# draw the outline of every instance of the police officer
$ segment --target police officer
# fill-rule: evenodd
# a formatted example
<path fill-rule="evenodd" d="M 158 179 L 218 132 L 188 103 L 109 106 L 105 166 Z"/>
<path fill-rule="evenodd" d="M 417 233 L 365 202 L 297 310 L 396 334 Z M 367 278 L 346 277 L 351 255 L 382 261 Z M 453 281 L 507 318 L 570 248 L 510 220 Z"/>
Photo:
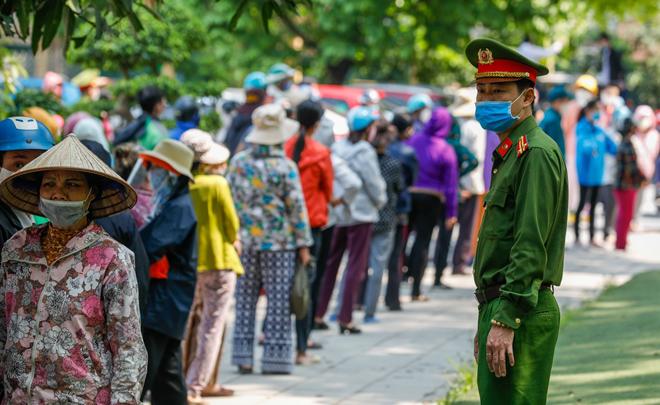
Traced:
<path fill-rule="evenodd" d="M 4 180 L 43 153 L 54 145 L 54 140 L 52 134 L 46 126 L 33 118 L 17 116 L 5 119 L 0 122 L 0 181 Z M 33 224 L 33 219 L 31 215 L 10 206 L 0 200 L 0 247 L 18 231 Z"/>
<path fill-rule="evenodd" d="M 547 68 L 526 58 L 511 48 L 491 39 L 475 39 L 467 45 L 466 54 L 471 64 L 477 68 L 476 79 L 477 92 L 476 117 L 484 129 L 496 132 L 501 142 L 493 154 L 492 184 L 486 199 L 486 211 L 480 231 L 474 269 L 479 305 L 478 331 L 475 337 L 475 357 L 478 362 L 478 385 L 482 404 L 545 404 L 560 319 L 559 309 L 552 290 L 560 284 L 563 270 L 564 246 L 567 222 L 567 178 L 566 169 L 559 146 L 540 129 L 533 117 L 534 89 L 537 76 L 548 74 Z"/>

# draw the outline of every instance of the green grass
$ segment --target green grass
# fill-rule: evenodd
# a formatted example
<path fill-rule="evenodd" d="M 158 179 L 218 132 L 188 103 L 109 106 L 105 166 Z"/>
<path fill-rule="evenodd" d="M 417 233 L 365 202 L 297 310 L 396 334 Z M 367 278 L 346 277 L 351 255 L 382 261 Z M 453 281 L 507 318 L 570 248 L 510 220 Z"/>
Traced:
<path fill-rule="evenodd" d="M 556 352 L 548 399 L 548 404 L 580 404 L 627 405 L 660 404 L 660 270 L 638 275 L 623 286 L 606 289 L 599 298 L 568 314 L 562 327 Z M 451 403 L 463 405 L 480 403 L 475 388 Z"/>

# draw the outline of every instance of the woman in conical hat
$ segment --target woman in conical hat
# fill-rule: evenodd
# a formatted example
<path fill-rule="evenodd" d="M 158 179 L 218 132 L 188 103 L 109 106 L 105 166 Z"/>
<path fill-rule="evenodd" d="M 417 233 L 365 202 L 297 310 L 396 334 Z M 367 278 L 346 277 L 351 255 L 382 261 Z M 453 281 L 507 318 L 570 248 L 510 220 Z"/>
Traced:
<path fill-rule="evenodd" d="M 111 238 L 94 220 L 132 207 L 136 200 L 135 191 L 72 135 L 0 183 L 0 196 L 4 202 L 23 211 L 48 218 L 50 223 L 26 228 L 18 232 L 4 245 L 0 267 L 0 347 L 4 348 L 0 370 L 5 380 L 4 400 L 9 403 L 47 402 L 108 404 L 116 402 L 138 404 L 147 365 L 147 355 L 141 335 L 138 297 L 133 255 L 128 249 Z"/>

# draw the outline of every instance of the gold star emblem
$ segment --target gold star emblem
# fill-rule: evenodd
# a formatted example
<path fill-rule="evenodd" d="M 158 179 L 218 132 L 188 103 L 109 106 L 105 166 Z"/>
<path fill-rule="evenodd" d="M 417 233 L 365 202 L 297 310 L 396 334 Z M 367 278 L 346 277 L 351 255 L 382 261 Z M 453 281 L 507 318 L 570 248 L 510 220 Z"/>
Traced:
<path fill-rule="evenodd" d="M 484 48 L 486 49 L 479 49 L 478 54 L 478 63 L 481 64 L 492 64 L 494 61 L 492 53 L 489 48 Z"/>

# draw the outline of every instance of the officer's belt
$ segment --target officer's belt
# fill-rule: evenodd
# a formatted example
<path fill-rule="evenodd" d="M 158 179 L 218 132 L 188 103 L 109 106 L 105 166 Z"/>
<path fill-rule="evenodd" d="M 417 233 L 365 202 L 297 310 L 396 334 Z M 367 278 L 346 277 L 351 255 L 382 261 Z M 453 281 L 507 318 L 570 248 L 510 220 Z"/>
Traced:
<path fill-rule="evenodd" d="M 477 300 L 480 305 L 488 303 L 500 297 L 502 293 L 501 292 L 501 287 L 504 285 L 502 284 L 490 286 L 482 289 L 477 289 L 474 294 Z M 546 289 L 550 290 L 554 292 L 552 283 L 543 283 L 539 289 Z"/>

